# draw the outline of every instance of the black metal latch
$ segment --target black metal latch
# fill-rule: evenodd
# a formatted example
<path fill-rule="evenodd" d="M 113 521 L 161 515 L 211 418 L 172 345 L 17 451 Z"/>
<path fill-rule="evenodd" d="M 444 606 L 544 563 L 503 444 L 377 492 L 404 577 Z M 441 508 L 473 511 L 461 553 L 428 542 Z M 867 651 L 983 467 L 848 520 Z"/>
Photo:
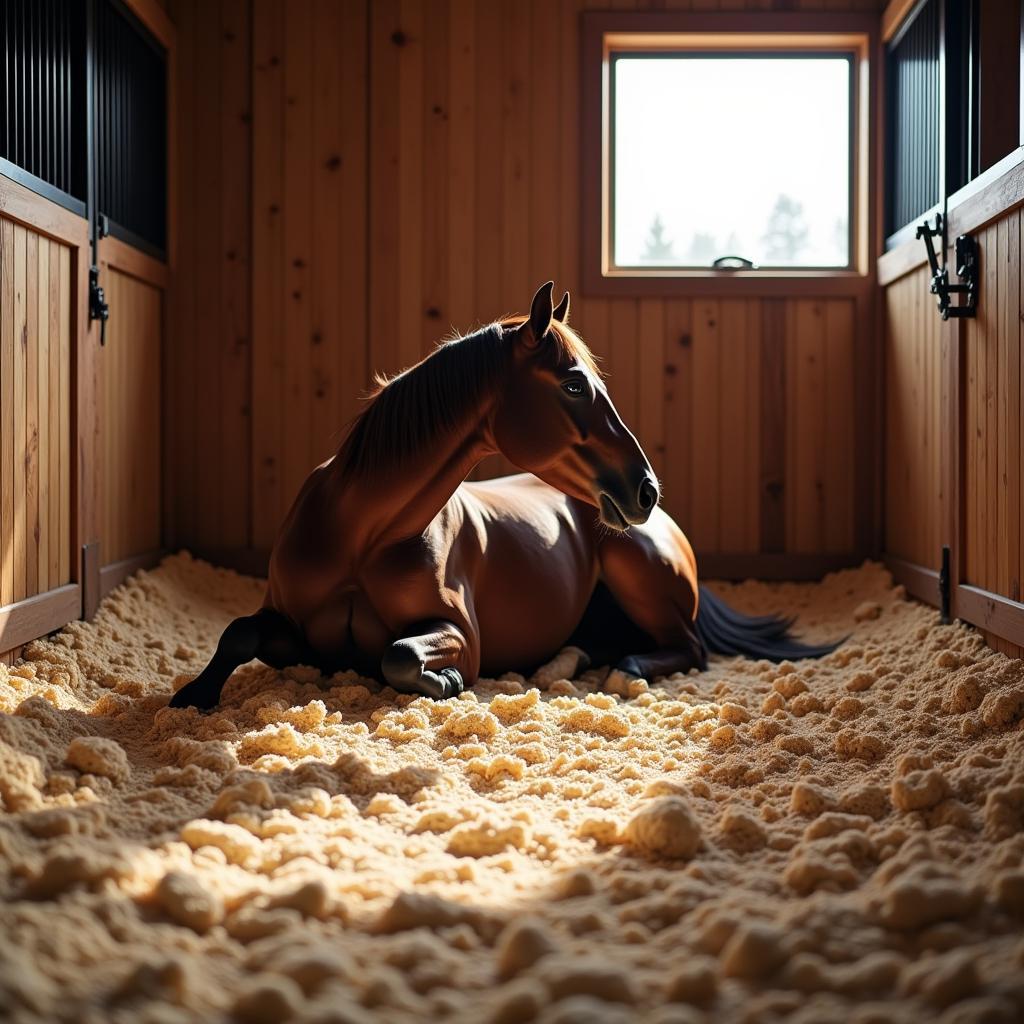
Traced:
<path fill-rule="evenodd" d="M 100 344 L 105 346 L 105 331 L 106 323 L 109 317 L 109 307 L 105 299 L 104 289 L 99 285 L 99 268 L 95 265 L 90 267 L 89 276 L 89 320 L 100 320 L 101 326 Z"/>
<path fill-rule="evenodd" d="M 916 238 L 924 238 L 930 268 L 932 274 L 930 291 L 937 296 L 937 305 L 943 320 L 976 316 L 978 293 L 978 254 L 977 245 L 973 237 L 965 234 L 958 237 L 955 243 L 956 272 L 959 279 L 959 283 L 950 283 L 948 269 L 945 263 L 945 227 L 943 216 L 939 212 L 934 229 L 926 220 L 916 228 Z M 941 237 L 943 264 L 939 266 L 932 238 Z M 966 303 L 953 305 L 950 298 L 954 295 L 966 295 Z"/>

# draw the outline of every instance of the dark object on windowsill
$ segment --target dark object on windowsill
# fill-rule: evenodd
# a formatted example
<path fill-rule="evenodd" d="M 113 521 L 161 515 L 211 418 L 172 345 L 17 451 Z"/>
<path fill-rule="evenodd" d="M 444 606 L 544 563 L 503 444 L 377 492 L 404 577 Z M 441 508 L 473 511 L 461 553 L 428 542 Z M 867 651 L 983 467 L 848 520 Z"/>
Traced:
<path fill-rule="evenodd" d="M 976 316 L 978 293 L 978 247 L 973 237 L 965 234 L 958 237 L 955 243 L 956 272 L 960 283 L 950 283 L 948 269 L 945 262 L 946 244 L 946 224 L 943 217 L 939 212 L 934 229 L 926 220 L 916 228 L 916 237 L 924 239 L 930 268 L 932 273 L 930 291 L 937 296 L 937 305 L 943 320 L 954 318 L 972 318 Z M 941 241 L 943 264 L 939 266 L 932 237 L 939 237 Z M 951 299 L 953 295 L 966 295 L 966 302 L 961 305 L 953 305 Z"/>
<path fill-rule="evenodd" d="M 750 260 L 740 256 L 730 255 L 717 257 L 711 264 L 712 268 L 718 270 L 748 270 L 757 269 L 754 263 Z"/>

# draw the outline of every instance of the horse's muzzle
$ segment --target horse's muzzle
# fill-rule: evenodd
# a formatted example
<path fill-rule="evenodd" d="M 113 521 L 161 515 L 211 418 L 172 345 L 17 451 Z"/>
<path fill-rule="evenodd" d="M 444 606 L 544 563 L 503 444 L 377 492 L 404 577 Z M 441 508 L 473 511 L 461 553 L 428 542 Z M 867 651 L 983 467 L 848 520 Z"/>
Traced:
<path fill-rule="evenodd" d="M 639 486 L 634 500 L 628 502 L 618 499 L 607 490 L 600 493 L 598 503 L 602 524 L 618 531 L 625 531 L 632 525 L 640 525 L 648 520 L 660 497 L 656 481 L 649 475 L 645 475 Z"/>

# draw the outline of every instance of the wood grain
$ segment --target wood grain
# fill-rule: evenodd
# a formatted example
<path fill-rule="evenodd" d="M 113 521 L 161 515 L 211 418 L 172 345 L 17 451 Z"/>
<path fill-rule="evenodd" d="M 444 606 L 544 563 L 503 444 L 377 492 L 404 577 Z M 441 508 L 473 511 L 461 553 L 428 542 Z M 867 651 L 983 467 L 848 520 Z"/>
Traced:
<path fill-rule="evenodd" d="M 210 550 L 269 546 L 303 476 L 335 447 L 376 371 L 395 373 L 453 329 L 465 332 L 504 313 L 523 312 L 536 286 L 548 278 L 573 291 L 572 322 L 599 354 L 615 404 L 645 445 L 664 486 L 665 504 L 708 554 L 819 549 L 855 561 L 867 552 L 852 476 L 852 452 L 873 424 L 856 421 L 854 375 L 871 318 L 861 314 L 864 281 L 799 277 L 773 285 L 775 296 L 739 295 L 709 279 L 706 296 L 598 299 L 581 293 L 580 123 L 585 93 L 580 75 L 581 13 L 599 0 L 513 2 L 390 0 L 286 5 L 280 0 L 225 4 L 213 20 L 197 0 L 175 0 L 181 116 L 179 151 L 182 261 L 175 286 L 174 437 L 170 439 L 175 543 Z M 631 0 L 625 9 L 766 9 L 765 3 L 668 4 Z M 816 340 L 796 311 L 814 301 L 820 333 L 837 332 L 841 342 Z M 247 202 L 251 241 L 247 271 L 239 210 Z M 235 120 L 247 88 L 251 94 L 251 125 Z M 797 356 L 817 346 L 817 378 Z M 220 35 L 243 33 L 249 17 L 251 48 Z M 508 472 L 510 464 L 496 458 L 478 473 Z M 248 408 L 239 402 L 238 386 L 248 373 Z M 216 120 L 204 121 L 206 105 L 216 106 Z M 875 9 L 851 0 L 847 10 Z"/>
<path fill-rule="evenodd" d="M 107 342 L 100 352 L 102 391 L 100 423 L 103 448 L 101 559 L 105 566 L 161 547 L 161 402 L 162 294 L 157 288 L 108 266 L 104 276 L 111 313 L 107 328 Z"/>
<path fill-rule="evenodd" d="M 70 503 L 70 378 L 71 340 L 70 249 L 33 229 L 0 216 L 0 542 L 0 607 L 11 606 L 58 588 L 71 578 L 68 551 L 72 518 Z"/>

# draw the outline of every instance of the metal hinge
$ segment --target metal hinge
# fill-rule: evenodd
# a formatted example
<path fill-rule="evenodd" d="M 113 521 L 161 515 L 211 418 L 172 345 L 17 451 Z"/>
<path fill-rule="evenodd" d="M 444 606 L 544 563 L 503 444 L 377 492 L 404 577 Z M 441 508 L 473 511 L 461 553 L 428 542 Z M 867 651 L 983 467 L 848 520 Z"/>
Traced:
<path fill-rule="evenodd" d="M 946 225 L 942 214 L 938 212 L 934 229 L 926 220 L 916 228 L 916 238 L 924 238 L 928 261 L 932 274 L 930 291 L 937 296 L 937 305 L 943 320 L 954 318 L 972 318 L 976 316 L 978 293 L 978 256 L 977 244 L 972 236 L 965 234 L 958 237 L 955 243 L 956 272 L 959 279 L 959 283 L 950 283 L 948 269 L 945 262 L 945 233 Z M 941 237 L 943 263 L 940 268 L 932 239 L 937 236 Z M 953 305 L 951 299 L 953 295 L 966 295 L 966 302 L 961 305 Z"/>

